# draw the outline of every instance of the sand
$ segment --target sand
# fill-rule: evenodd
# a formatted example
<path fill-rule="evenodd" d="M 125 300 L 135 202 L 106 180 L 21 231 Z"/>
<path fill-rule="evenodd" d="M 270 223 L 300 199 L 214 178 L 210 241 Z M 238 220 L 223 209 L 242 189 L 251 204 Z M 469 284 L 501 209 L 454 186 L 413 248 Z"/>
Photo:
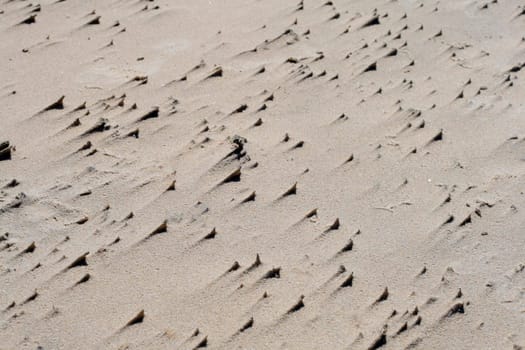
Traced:
<path fill-rule="evenodd" d="M 364 0 L 304 1 L 262 0 L 66 0 L 0 1 L 0 141 L 0 161 L 0 349 L 522 349 L 525 345 L 525 195 L 525 106 L 525 4 L 517 0 L 480 1 Z"/>

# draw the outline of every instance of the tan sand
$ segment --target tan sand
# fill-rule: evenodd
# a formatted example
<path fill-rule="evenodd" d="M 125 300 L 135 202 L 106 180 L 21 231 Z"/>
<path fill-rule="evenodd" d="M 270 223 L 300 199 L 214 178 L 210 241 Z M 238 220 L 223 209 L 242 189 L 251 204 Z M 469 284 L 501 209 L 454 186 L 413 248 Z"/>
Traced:
<path fill-rule="evenodd" d="M 234 0 L 1 0 L 0 11 L 0 141 L 10 141 L 0 147 L 0 349 L 522 349 L 525 345 L 525 106 L 525 4 L 519 0 L 336 0 L 332 1 Z"/>

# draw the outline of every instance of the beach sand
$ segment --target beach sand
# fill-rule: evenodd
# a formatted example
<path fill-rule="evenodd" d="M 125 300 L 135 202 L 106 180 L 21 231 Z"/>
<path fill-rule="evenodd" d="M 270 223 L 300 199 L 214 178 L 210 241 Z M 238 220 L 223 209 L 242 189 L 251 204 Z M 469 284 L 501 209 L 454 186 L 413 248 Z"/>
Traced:
<path fill-rule="evenodd" d="M 0 145 L 0 177 L 0 349 L 522 349 L 525 345 L 525 97 L 525 3 L 517 0 L 337 0 L 331 1 L 221 0 L 1 0 L 0 11 Z"/>

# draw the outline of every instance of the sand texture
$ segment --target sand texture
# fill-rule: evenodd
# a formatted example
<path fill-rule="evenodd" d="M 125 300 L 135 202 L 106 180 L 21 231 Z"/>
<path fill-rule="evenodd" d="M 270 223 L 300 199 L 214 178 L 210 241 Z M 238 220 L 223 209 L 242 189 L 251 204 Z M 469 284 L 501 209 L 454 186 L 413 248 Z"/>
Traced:
<path fill-rule="evenodd" d="M 0 349 L 76 350 L 93 349 L 364 349 L 472 349 L 517 350 L 525 348 L 525 2 L 521 0 L 45 0 L 0 0 Z"/>

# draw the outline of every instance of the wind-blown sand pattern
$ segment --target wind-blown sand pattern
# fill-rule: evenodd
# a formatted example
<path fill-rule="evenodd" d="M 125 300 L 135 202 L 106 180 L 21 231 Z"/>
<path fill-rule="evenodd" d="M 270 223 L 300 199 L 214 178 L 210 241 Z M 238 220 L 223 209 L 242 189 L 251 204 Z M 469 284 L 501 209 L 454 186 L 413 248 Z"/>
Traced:
<path fill-rule="evenodd" d="M 520 0 L 293 0 L 37 0 L 0 0 L 0 349 L 521 349 L 525 347 L 525 200 L 523 185 L 525 181 L 525 3 Z"/>

